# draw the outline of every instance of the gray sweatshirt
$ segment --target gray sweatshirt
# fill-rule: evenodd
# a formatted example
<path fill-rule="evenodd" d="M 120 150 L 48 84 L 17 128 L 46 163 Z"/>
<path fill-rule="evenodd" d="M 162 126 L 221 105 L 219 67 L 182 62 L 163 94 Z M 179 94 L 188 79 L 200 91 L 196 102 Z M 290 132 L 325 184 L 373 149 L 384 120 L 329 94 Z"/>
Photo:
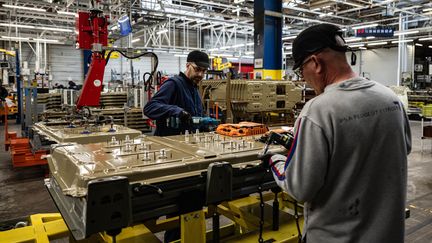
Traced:
<path fill-rule="evenodd" d="M 378 83 L 361 78 L 355 78 L 327 86 L 324 93 L 307 102 L 295 124 L 295 138 L 292 149 L 288 153 L 287 157 L 276 155 L 272 157 L 272 162 L 282 161 L 271 167 L 277 184 L 300 202 L 304 202 L 305 225 L 303 230 L 308 243 L 323 242 L 336 243 L 340 242 L 395 243 L 404 241 L 404 226 L 407 178 L 407 156 L 411 149 L 411 137 L 409 123 L 402 104 L 396 95 L 388 88 Z"/>

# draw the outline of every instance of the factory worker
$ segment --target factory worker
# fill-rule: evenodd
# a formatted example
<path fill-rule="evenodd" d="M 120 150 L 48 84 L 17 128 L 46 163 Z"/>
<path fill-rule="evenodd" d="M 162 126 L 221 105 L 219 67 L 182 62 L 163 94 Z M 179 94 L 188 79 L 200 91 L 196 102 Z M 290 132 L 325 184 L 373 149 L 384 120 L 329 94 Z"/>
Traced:
<path fill-rule="evenodd" d="M 407 185 L 407 157 L 411 149 L 411 138 L 409 122 L 402 104 L 398 97 L 388 88 L 381 84 L 358 76 L 351 68 L 347 61 L 345 52 L 349 50 L 342 36 L 342 31 L 336 26 L 328 24 L 320 24 L 304 29 L 293 42 L 294 71 L 315 90 L 317 96 L 306 103 L 295 123 L 293 144 L 287 155 L 270 155 L 261 157 L 269 166 L 278 185 L 299 202 L 304 203 L 304 216 L 303 241 L 308 243 L 323 242 L 378 242 L 404 243 L 406 193 Z"/>
<path fill-rule="evenodd" d="M 156 120 L 156 127 L 155 136 L 162 136 L 177 135 L 185 132 L 185 130 L 191 130 L 191 121 L 192 117 L 203 117 L 203 107 L 200 95 L 198 91 L 198 86 L 210 66 L 209 56 L 205 53 L 200 51 L 193 51 L 188 54 L 185 72 L 181 72 L 167 80 L 162 84 L 160 89 L 144 107 L 144 114 L 151 119 Z"/>

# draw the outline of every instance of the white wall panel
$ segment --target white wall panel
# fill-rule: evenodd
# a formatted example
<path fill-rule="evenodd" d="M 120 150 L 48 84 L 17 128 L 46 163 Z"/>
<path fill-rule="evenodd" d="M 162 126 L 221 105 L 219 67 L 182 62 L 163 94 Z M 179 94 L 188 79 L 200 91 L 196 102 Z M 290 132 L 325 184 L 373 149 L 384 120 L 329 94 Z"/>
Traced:
<path fill-rule="evenodd" d="M 83 77 L 83 63 L 82 51 L 78 50 L 71 46 L 57 45 L 51 45 L 47 44 L 47 53 L 48 57 L 47 64 L 48 69 L 53 78 L 52 84 L 56 83 L 65 84 L 68 82 L 69 78 L 78 84 L 82 83 Z M 28 61 L 28 66 L 32 73 L 34 73 L 35 67 L 36 55 L 32 49 L 36 50 L 36 46 L 35 43 L 29 43 L 33 46 L 31 48 L 28 43 L 23 42 L 21 46 L 20 54 L 21 62 Z M 45 62 L 41 61 L 40 67 L 43 68 Z"/>
<path fill-rule="evenodd" d="M 361 76 L 367 77 L 388 86 L 397 85 L 398 57 L 398 47 L 392 48 L 386 48 L 367 50 L 362 50 L 361 53 L 358 51 L 356 52 L 357 58 L 357 64 L 354 66 L 352 66 L 353 70 Z M 406 70 L 401 71 L 412 72 L 413 55 L 413 50 L 412 46 L 407 46 L 406 66 Z M 347 52 L 347 58 L 350 63 L 351 57 L 351 52 Z"/>
<path fill-rule="evenodd" d="M 48 49 L 49 57 L 48 62 L 51 72 L 53 79 L 53 83 L 59 82 L 60 83 L 67 83 L 70 79 L 79 84 L 83 82 L 83 75 L 84 71 L 83 64 L 83 51 L 75 48 L 71 46 L 51 45 Z"/>

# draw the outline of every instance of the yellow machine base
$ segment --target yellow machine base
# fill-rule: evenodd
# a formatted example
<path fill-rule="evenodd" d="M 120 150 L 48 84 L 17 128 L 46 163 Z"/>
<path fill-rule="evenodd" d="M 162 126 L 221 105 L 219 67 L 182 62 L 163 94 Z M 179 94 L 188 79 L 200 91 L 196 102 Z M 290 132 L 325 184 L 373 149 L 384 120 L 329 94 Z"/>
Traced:
<path fill-rule="evenodd" d="M 222 215 L 231 220 L 233 223 L 221 226 L 219 230 L 220 242 L 238 243 L 241 242 L 257 242 L 259 235 L 260 208 L 259 207 L 260 201 L 258 196 L 251 196 L 227 202 L 216 207 L 214 206 L 168 219 L 148 221 L 143 224 L 137 225 L 131 227 L 123 228 L 120 234 L 115 237 L 115 241 L 119 243 L 131 243 L 136 242 L 157 243 L 162 242 L 154 234 L 160 232 L 180 226 L 181 238 L 175 242 L 185 243 L 193 242 L 198 243 L 212 242 L 214 232 L 206 229 L 206 219 L 215 213 Z M 7 242 L 27 242 L 46 243 L 56 239 L 64 238 L 70 235 L 68 229 L 60 214 L 55 213 L 51 214 L 37 214 L 30 217 L 31 225 L 24 227 L 2 232 L 0 232 L 0 243 Z M 272 230 L 272 210 L 271 203 L 266 203 L 264 209 L 265 214 L 263 232 L 262 237 L 264 241 L 275 242 L 285 242 L 294 243 L 298 242 L 298 231 L 296 222 L 292 215 L 295 205 L 292 199 L 284 193 L 279 193 L 278 197 L 279 205 L 279 215 L 280 221 L 278 230 Z M 78 242 L 82 243 L 93 242 L 105 242 L 110 243 L 114 241 L 112 237 L 103 232 L 92 236 L 89 238 Z M 269 201 L 274 199 L 274 194 L 270 193 L 264 194 L 264 201 Z M 298 225 L 303 226 L 303 217 L 299 217 Z M 298 211 L 302 213 L 302 208 L 297 205 Z M 71 235 L 70 242 L 75 242 Z"/>

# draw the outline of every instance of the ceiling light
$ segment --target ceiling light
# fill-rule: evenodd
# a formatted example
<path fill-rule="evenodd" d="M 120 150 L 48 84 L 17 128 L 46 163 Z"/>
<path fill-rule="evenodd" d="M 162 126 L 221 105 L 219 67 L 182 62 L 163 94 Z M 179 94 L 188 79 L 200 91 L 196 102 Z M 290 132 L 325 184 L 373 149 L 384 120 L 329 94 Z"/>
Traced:
<path fill-rule="evenodd" d="M 231 46 L 232 48 L 236 48 L 245 46 L 245 44 L 239 44 Z"/>
<path fill-rule="evenodd" d="M 19 40 L 29 40 L 29 38 L 21 37 L 14 37 L 6 36 L 2 36 L 0 37 L 4 39 Z"/>
<path fill-rule="evenodd" d="M 410 31 L 406 31 L 394 33 L 395 36 L 403 35 L 414 34 L 420 32 L 417 30 L 414 30 Z"/>
<path fill-rule="evenodd" d="M 432 48 L 432 46 L 428 45 L 430 46 L 427 47 Z"/>
<path fill-rule="evenodd" d="M 292 46 L 285 46 L 284 48 L 287 50 L 291 50 L 292 48 Z"/>
<path fill-rule="evenodd" d="M 231 54 L 226 54 L 223 53 L 219 54 L 213 54 L 214 56 L 223 57 L 233 57 L 233 55 Z"/>
<path fill-rule="evenodd" d="M 254 46 L 254 43 L 252 41 L 251 43 L 247 43 L 246 46 Z"/>
<path fill-rule="evenodd" d="M 135 38 L 137 39 L 134 39 L 130 42 L 134 43 L 140 41 L 140 38 Z"/>
<path fill-rule="evenodd" d="M 61 32 L 72 32 L 74 31 L 70 29 L 60 28 L 44 27 L 36 26 L 36 28 L 44 30 L 47 30 Z"/>
<path fill-rule="evenodd" d="M 42 12 L 46 12 L 46 10 L 44 9 L 38 8 L 28 7 L 16 5 L 3 4 L 2 6 L 8 8 L 20 9 L 27 10 Z"/>
<path fill-rule="evenodd" d="M 366 25 L 354 26 L 351 28 L 354 30 L 366 28 L 370 28 L 378 26 L 378 24 L 370 24 Z"/>
<path fill-rule="evenodd" d="M 329 12 L 327 13 L 323 13 L 318 16 L 321 18 L 326 16 L 330 16 L 334 14 L 333 12 Z"/>
<path fill-rule="evenodd" d="M 282 40 L 287 40 L 294 39 L 298 36 L 296 34 L 295 36 L 291 36 L 283 37 Z"/>
<path fill-rule="evenodd" d="M 345 42 L 353 42 L 358 41 L 362 39 L 361 37 L 355 37 L 357 38 L 353 38 L 345 39 Z"/>
<path fill-rule="evenodd" d="M 246 58 L 253 59 L 255 57 L 253 56 L 241 56 L 241 58 Z"/>
<path fill-rule="evenodd" d="M 168 29 L 165 29 L 161 30 L 155 33 L 158 35 L 160 35 L 168 32 Z"/>
<path fill-rule="evenodd" d="M 189 55 L 183 54 L 174 54 L 175 57 L 186 57 Z"/>
<path fill-rule="evenodd" d="M 246 55 L 253 55 L 254 53 L 254 51 L 248 51 L 250 52 L 245 52 Z"/>
<path fill-rule="evenodd" d="M 63 32 L 73 32 L 73 30 L 64 28 L 54 28 L 50 27 L 36 26 L 26 25 L 14 24 L 0 23 L 0 26 L 14 27 L 30 29 L 36 29 L 47 30 Z"/>
<path fill-rule="evenodd" d="M 421 11 L 426 12 L 432 11 L 432 8 L 426 8 Z"/>
<path fill-rule="evenodd" d="M 377 37 L 373 36 L 367 36 L 366 38 L 367 40 L 371 39 L 375 39 Z"/>
<path fill-rule="evenodd" d="M 346 5 L 362 8 L 366 6 L 364 5 L 360 5 L 362 4 L 355 3 L 351 1 L 343 0 L 332 0 L 333 2 L 346 4 Z"/>
<path fill-rule="evenodd" d="M 409 40 L 399 40 L 390 42 L 393 44 L 398 43 L 405 43 L 414 41 L 411 39 Z"/>
<path fill-rule="evenodd" d="M 423 46 L 423 44 L 417 43 L 415 43 L 415 46 Z"/>
<path fill-rule="evenodd" d="M 61 11 L 57 11 L 58 14 L 69 15 L 74 16 L 78 15 L 77 14 L 73 12 Z"/>
<path fill-rule="evenodd" d="M 419 41 L 421 41 L 432 40 L 432 37 L 428 37 L 424 38 L 420 38 Z"/>
<path fill-rule="evenodd" d="M 386 42 L 375 42 L 373 43 L 368 43 L 367 46 L 371 46 L 384 45 L 388 43 Z"/>
<path fill-rule="evenodd" d="M 36 41 L 47 42 L 59 42 L 59 40 L 49 39 L 44 39 L 34 38 L 32 39 Z"/>
<path fill-rule="evenodd" d="M 0 26 L 13 27 L 24 28 L 33 29 L 37 28 L 35 26 L 25 25 L 16 24 L 0 23 Z"/>
<path fill-rule="evenodd" d="M 352 45 L 349 45 L 349 47 L 354 48 L 358 47 L 362 47 L 365 45 L 363 44 L 356 44 Z"/>
<path fill-rule="evenodd" d="M 368 49 L 365 47 L 359 47 L 359 49 L 366 50 Z"/>

